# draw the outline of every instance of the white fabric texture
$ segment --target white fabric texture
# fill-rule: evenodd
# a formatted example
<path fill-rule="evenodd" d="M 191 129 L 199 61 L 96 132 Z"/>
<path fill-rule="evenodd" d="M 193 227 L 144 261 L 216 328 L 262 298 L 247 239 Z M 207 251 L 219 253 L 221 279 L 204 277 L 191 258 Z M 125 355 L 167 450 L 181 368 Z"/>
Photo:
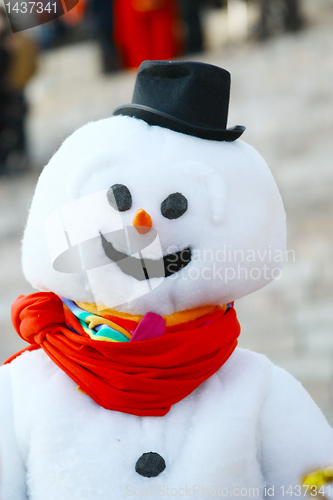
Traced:
<path fill-rule="evenodd" d="M 25 354 L 0 369 L 1 384 L 0 407 L 13 408 L 13 414 L 7 411 L 0 415 L 1 500 L 101 500 L 145 496 L 145 488 L 165 491 L 173 489 L 174 498 L 183 498 L 184 488 L 202 487 L 199 498 L 209 498 L 214 489 L 232 492 L 237 488 L 243 491 L 242 498 L 264 498 L 265 485 L 276 488 L 274 498 L 283 499 L 281 487 L 299 484 L 302 475 L 313 468 L 326 466 L 333 455 L 333 433 L 320 411 L 298 382 L 263 356 L 238 348 L 222 368 L 190 395 L 173 407 L 165 417 L 139 417 L 106 410 L 78 391 L 75 384 L 40 350 Z M 135 472 L 135 463 L 142 454 L 151 451 L 158 452 L 165 460 L 167 469 L 155 478 L 144 478 Z"/>

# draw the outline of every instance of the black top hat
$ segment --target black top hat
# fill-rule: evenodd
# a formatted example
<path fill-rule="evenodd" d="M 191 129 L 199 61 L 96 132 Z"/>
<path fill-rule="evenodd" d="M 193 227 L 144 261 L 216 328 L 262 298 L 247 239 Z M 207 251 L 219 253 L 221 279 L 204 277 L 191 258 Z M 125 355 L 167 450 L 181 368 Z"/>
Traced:
<path fill-rule="evenodd" d="M 123 105 L 116 108 L 113 115 L 124 115 L 142 119 L 151 125 L 155 125 L 173 130 L 182 133 L 210 140 L 231 141 L 238 139 L 245 130 L 245 126 L 237 126 L 227 129 L 227 123 L 230 89 L 230 75 L 228 71 L 216 66 L 198 62 L 144 61 L 138 71 L 133 96 L 132 103 Z"/>

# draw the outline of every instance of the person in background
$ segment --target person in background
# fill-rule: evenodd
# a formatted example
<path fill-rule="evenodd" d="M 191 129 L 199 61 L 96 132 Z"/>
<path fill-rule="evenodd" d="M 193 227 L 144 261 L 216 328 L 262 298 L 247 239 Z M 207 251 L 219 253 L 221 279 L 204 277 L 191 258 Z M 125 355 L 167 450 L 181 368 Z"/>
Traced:
<path fill-rule="evenodd" d="M 28 82 L 36 71 L 37 53 L 34 44 L 30 38 L 21 33 L 17 33 L 13 34 L 10 29 L 6 13 L 0 5 L 0 86 L 1 90 L 0 133 L 0 173 L 9 175 L 22 172 L 28 168 L 27 149 L 26 145 L 25 124 L 28 107 L 24 94 L 24 90 Z"/>
<path fill-rule="evenodd" d="M 7 98 L 5 80 L 5 76 L 7 73 L 9 62 L 9 53 L 6 46 L 6 40 L 7 26 L 4 12 L 0 5 L 0 175 L 3 170 L 6 158 L 6 149 L 3 147 L 1 138 L 2 134 L 6 121 L 6 106 Z"/>
<path fill-rule="evenodd" d="M 260 6 L 261 12 L 257 36 L 260 39 L 265 39 L 274 33 L 274 31 L 281 31 L 292 32 L 298 31 L 303 25 L 303 19 L 301 12 L 300 0 L 260 0 Z"/>
<path fill-rule="evenodd" d="M 171 59 L 181 53 L 182 43 L 181 39 L 182 35 L 180 15 L 177 0 L 114 0 L 114 15 L 115 41 L 120 51 L 124 66 L 130 68 L 136 68 L 145 60 L 160 60 Z"/>
<path fill-rule="evenodd" d="M 113 13 L 114 5 L 114 0 L 90 0 L 90 8 L 94 15 L 97 37 L 100 47 L 102 59 L 102 69 L 104 73 L 108 73 L 116 71 L 121 68 L 121 61 L 119 53 L 114 41 L 114 17 Z"/>
<path fill-rule="evenodd" d="M 204 3 L 202 0 L 179 0 L 180 7 L 185 29 L 185 52 L 189 54 L 201 52 L 203 49 L 203 30 L 201 18 L 201 8 Z"/>

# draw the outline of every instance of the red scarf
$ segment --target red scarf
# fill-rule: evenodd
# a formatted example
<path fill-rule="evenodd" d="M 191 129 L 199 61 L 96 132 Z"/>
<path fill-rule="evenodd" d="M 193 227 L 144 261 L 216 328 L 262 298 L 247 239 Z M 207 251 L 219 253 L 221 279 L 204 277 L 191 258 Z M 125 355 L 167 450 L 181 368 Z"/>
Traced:
<path fill-rule="evenodd" d="M 104 408 L 140 416 L 162 416 L 169 412 L 171 406 L 184 398 L 218 370 L 228 359 L 236 347 L 240 329 L 236 314 L 233 308 L 213 321 L 198 328 L 167 333 L 159 338 L 128 343 L 99 341 L 75 333 L 66 327 L 63 303 L 54 293 L 40 292 L 17 298 L 12 307 L 12 320 L 17 333 L 31 345 L 10 358 L 6 364 L 25 351 L 42 348 L 50 358 L 98 404 Z"/>

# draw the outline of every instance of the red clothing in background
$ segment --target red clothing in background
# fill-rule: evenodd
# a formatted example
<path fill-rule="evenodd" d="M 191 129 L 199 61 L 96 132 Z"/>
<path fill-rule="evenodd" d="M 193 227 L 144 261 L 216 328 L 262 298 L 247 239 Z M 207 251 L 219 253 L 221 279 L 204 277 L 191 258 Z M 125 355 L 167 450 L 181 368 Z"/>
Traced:
<path fill-rule="evenodd" d="M 175 0 L 116 0 L 114 7 L 114 17 L 115 41 L 122 55 L 124 66 L 131 68 L 136 68 L 145 60 L 157 60 L 170 59 L 179 54 L 180 50 L 179 21 L 177 7 Z"/>

